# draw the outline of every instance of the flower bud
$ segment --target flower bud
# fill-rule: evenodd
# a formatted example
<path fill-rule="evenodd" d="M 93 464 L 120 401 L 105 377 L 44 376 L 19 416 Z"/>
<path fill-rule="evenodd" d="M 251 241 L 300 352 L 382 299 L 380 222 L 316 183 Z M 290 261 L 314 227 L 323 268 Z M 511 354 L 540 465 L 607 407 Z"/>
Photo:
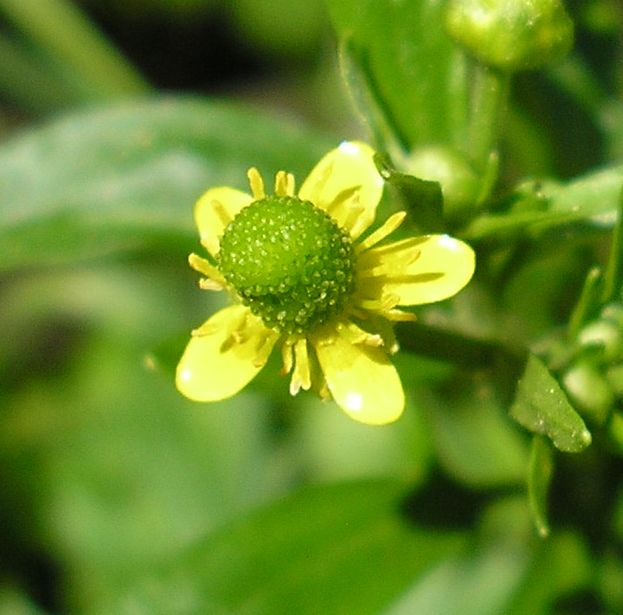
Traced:
<path fill-rule="evenodd" d="M 414 151 L 406 162 L 406 172 L 421 179 L 438 182 L 441 184 L 444 202 L 444 216 L 450 220 L 455 221 L 463 219 L 473 207 L 478 196 L 480 186 L 478 177 L 467 159 L 457 151 L 441 146 L 430 146 Z"/>
<path fill-rule="evenodd" d="M 606 420 L 615 400 L 614 392 L 607 381 L 594 366 L 585 361 L 579 361 L 564 374 L 562 380 L 563 386 L 573 402 L 584 416 L 599 424 L 603 424 Z"/>
<path fill-rule="evenodd" d="M 448 5 L 446 16 L 446 28 L 449 35 L 485 64 L 506 71 L 539 68 L 566 54 L 573 44 L 573 24 L 560 0 L 451 0 Z"/>

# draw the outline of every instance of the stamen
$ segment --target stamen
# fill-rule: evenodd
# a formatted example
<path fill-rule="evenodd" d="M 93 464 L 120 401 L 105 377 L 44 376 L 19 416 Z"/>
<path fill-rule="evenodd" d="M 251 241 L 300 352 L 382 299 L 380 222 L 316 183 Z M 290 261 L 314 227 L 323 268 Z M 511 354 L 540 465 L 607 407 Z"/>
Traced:
<path fill-rule="evenodd" d="M 316 204 L 320 203 L 322 199 L 319 197 L 325 188 L 333 172 L 334 163 L 332 162 L 326 165 L 318 174 L 314 173 L 314 176 L 319 178 L 309 189 L 308 197 L 310 201 Z"/>
<path fill-rule="evenodd" d="M 213 210 L 217 215 L 224 228 L 231 222 L 233 218 L 227 210 L 225 206 L 219 200 L 213 199 L 210 203 Z"/>
<path fill-rule="evenodd" d="M 265 198 L 264 183 L 262 177 L 260 173 L 255 167 L 251 167 L 248 171 L 247 174 L 253 198 L 257 201 Z"/>
<path fill-rule="evenodd" d="M 291 174 L 284 171 L 279 171 L 275 177 L 275 194 L 278 196 L 294 196 L 294 176 Z"/>
<path fill-rule="evenodd" d="M 388 218 L 382 226 L 372 233 L 355 247 L 356 254 L 367 250 L 381 241 L 399 227 L 406 217 L 406 212 L 402 211 L 394 214 Z"/>
<path fill-rule="evenodd" d="M 285 375 L 289 373 L 292 369 L 293 364 L 294 360 L 293 355 L 293 350 L 294 340 L 289 337 L 283 342 L 281 349 L 282 351 L 282 368 L 280 372 L 281 375 Z"/>
<path fill-rule="evenodd" d="M 199 287 L 201 290 L 218 291 L 223 291 L 224 286 L 217 282 L 211 279 L 207 278 L 203 278 L 199 280 Z"/>
<path fill-rule="evenodd" d="M 408 238 L 385 245 L 374 248 L 373 252 L 377 255 L 389 254 L 409 249 L 415 248 L 429 239 L 427 236 L 419 236 L 421 237 Z"/>
<path fill-rule="evenodd" d="M 356 324 L 351 321 L 344 323 L 340 323 L 337 327 L 341 336 L 353 345 L 362 344 L 374 347 L 382 346 L 383 342 L 382 337 L 377 334 L 371 334 L 357 326 Z"/>
<path fill-rule="evenodd" d="M 405 249 L 399 254 L 395 254 L 390 258 L 384 258 L 384 254 L 377 252 L 383 248 L 375 248 L 366 253 L 361 255 L 358 264 L 358 274 L 361 279 L 387 276 L 393 271 L 404 271 L 421 256 L 421 250 L 415 247 Z M 388 271 L 388 265 L 391 265 L 391 271 Z"/>
<path fill-rule="evenodd" d="M 267 330 L 263 335 L 258 336 L 258 346 L 256 350 L 256 355 L 252 362 L 255 367 L 260 367 L 266 364 L 272 352 L 274 339 L 277 334 L 275 332 Z"/>
<path fill-rule="evenodd" d="M 400 301 L 400 296 L 393 294 L 388 294 L 378 299 L 359 299 L 357 302 L 357 307 L 360 307 L 372 312 L 383 313 L 393 309 Z"/>
<path fill-rule="evenodd" d="M 326 206 L 326 211 L 336 218 L 340 217 L 338 210 L 338 208 L 342 208 L 345 212 L 351 205 L 349 201 L 353 200 L 354 195 L 360 191 L 360 186 L 354 186 L 343 190 L 337 194 L 333 201 Z M 354 201 L 358 202 L 358 198 Z"/>
<path fill-rule="evenodd" d="M 219 270 L 208 261 L 191 252 L 188 258 L 189 263 L 192 268 L 208 277 L 212 281 L 217 284 L 222 288 L 226 282 Z"/>
<path fill-rule="evenodd" d="M 349 206 L 341 225 L 345 228 L 349 230 L 351 238 L 355 239 L 362 233 L 364 229 L 361 224 L 362 214 L 366 209 L 358 204 Z"/>
<path fill-rule="evenodd" d="M 219 330 L 220 327 L 212 323 L 206 322 L 199 327 L 191 331 L 191 335 L 195 337 L 207 336 L 212 334 Z"/>
<path fill-rule="evenodd" d="M 323 401 L 325 401 L 331 399 L 331 395 L 326 381 L 324 378 L 318 390 L 318 394 Z"/>
<path fill-rule="evenodd" d="M 399 309 L 394 308 L 383 312 L 383 316 L 389 320 L 396 322 L 412 322 L 417 320 L 416 315 Z"/>
<path fill-rule="evenodd" d="M 286 194 L 289 196 L 294 196 L 295 192 L 295 178 L 293 174 L 289 173 L 287 175 L 286 190 Z"/>
<path fill-rule="evenodd" d="M 301 389 L 308 390 L 311 386 L 311 379 L 310 366 L 306 338 L 301 338 L 294 344 L 295 365 L 290 385 L 290 391 L 291 395 L 296 395 Z"/>

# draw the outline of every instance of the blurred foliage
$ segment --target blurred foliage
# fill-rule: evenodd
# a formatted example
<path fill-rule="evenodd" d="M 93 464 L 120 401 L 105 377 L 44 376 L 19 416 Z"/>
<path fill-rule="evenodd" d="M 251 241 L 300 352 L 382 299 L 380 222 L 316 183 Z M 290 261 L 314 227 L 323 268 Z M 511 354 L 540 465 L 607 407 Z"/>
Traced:
<path fill-rule="evenodd" d="M 488 70 L 446 36 L 443 23 L 446 0 L 299 0 L 218 2 L 214 0 L 0 0 L 0 476 L 0 615 L 80 613 L 216 613 L 525 614 L 623 613 L 623 299 L 621 295 L 623 147 L 623 11 L 618 0 L 570 0 L 564 4 L 576 26 L 572 53 L 541 71 L 504 74 Z M 391 188 L 383 208 L 398 202 L 409 211 L 412 228 L 448 230 L 472 243 L 479 253 L 477 279 L 453 301 L 417 310 L 418 322 L 396 328 L 403 349 L 396 361 L 406 387 L 407 409 L 400 422 L 380 429 L 361 426 L 311 395 L 289 396 L 273 362 L 239 397 L 209 406 L 194 404 L 177 395 L 170 374 L 189 330 L 220 306 L 221 298 L 198 291 L 184 258 L 199 246 L 192 223 L 192 202 L 210 185 L 244 186 L 246 169 L 254 164 L 268 176 L 282 167 L 303 177 L 321 153 L 342 139 L 366 135 L 385 154 L 381 166 Z"/>

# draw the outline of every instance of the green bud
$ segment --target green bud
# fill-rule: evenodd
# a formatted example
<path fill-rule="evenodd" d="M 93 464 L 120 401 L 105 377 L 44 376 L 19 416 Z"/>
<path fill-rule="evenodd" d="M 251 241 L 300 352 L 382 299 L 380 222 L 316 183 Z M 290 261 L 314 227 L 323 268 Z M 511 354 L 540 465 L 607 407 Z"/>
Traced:
<path fill-rule="evenodd" d="M 354 290 L 355 282 L 355 258 L 351 239 L 347 232 L 339 228 L 331 216 L 311 203 L 291 196 L 273 196 L 256 201 L 241 210 L 227 227 L 221 239 L 218 257 L 219 269 L 245 305 L 269 327 L 285 333 L 303 333 L 324 322 L 341 311 Z"/>
<path fill-rule="evenodd" d="M 580 361 L 570 368 L 564 375 L 562 379 L 563 386 L 573 402 L 585 417 L 598 424 L 604 424 L 614 404 L 615 399 L 614 392 L 607 381 L 593 365 L 585 361 Z"/>
<path fill-rule="evenodd" d="M 465 218 L 472 211 L 480 190 L 479 178 L 470 164 L 464 156 L 455 150 L 442 146 L 430 146 L 414 151 L 406 161 L 406 172 L 421 179 L 439 182 L 442 186 L 444 215 L 448 220 L 459 221 Z"/>
<path fill-rule="evenodd" d="M 573 45 L 573 24 L 560 0 L 451 0 L 448 5 L 446 16 L 446 28 L 450 36 L 485 64 L 506 71 L 512 71 L 539 68 L 565 55 Z"/>
<path fill-rule="evenodd" d="M 619 326 L 613 322 L 608 320 L 598 320 L 587 324 L 578 334 L 578 340 L 581 346 L 597 351 L 601 360 L 606 363 L 619 359 L 623 356 L 623 332 Z"/>

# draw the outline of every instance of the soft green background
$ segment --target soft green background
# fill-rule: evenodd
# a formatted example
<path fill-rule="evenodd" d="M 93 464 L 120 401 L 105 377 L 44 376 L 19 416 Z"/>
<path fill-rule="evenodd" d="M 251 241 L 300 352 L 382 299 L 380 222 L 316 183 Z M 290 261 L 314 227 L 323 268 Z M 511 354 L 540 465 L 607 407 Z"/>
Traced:
<path fill-rule="evenodd" d="M 496 133 L 475 143 L 469 137 L 492 118 L 475 96 L 480 68 L 447 38 L 442 27 L 444 0 L 236 0 L 116 1 L 0 0 L 0 615 L 60 613 L 127 614 L 414 614 L 534 615 L 623 612 L 623 429 L 620 415 L 622 349 L 615 347 L 608 357 L 581 346 L 578 335 L 606 302 L 620 304 L 620 241 L 611 248 L 622 180 L 621 15 L 617 0 L 566 3 L 578 30 L 574 53 L 543 71 L 514 75 L 501 129 L 499 174 L 493 192 L 487 180 Z M 450 220 L 453 232 L 474 244 L 480 260 L 476 280 L 453 301 L 418 311 L 418 324 L 398 330 L 403 350 L 395 359 L 408 395 L 405 416 L 396 424 L 380 428 L 359 425 L 308 393 L 291 399 L 275 359 L 241 395 L 222 403 L 203 405 L 184 400 L 173 387 L 172 370 L 189 332 L 226 300 L 198 290 L 185 255 L 199 249 L 191 206 L 206 187 L 222 184 L 244 188 L 247 167 L 256 165 L 267 177 L 283 167 L 302 180 L 319 156 L 345 138 L 375 138 L 399 166 L 420 148 L 439 145 L 465 157 L 481 199 L 478 209 Z M 212 87 L 196 74 L 197 86 L 178 91 L 158 84 L 158 74 L 141 75 L 141 54 L 120 52 L 102 27 L 118 34 L 163 23 L 182 40 L 195 20 L 226 24 L 232 39 L 263 67 L 256 76 L 232 77 Z M 407 177 L 407 167 L 392 171 L 385 210 L 398 201 L 410 209 L 413 228 L 446 223 L 435 212 L 417 210 L 425 188 Z M 572 398 L 565 377 L 567 365 L 589 365 L 613 392 L 602 414 Z M 601 266 L 605 283 L 584 281 L 593 266 Z M 85 13 L 107 18 L 99 28 Z"/>

